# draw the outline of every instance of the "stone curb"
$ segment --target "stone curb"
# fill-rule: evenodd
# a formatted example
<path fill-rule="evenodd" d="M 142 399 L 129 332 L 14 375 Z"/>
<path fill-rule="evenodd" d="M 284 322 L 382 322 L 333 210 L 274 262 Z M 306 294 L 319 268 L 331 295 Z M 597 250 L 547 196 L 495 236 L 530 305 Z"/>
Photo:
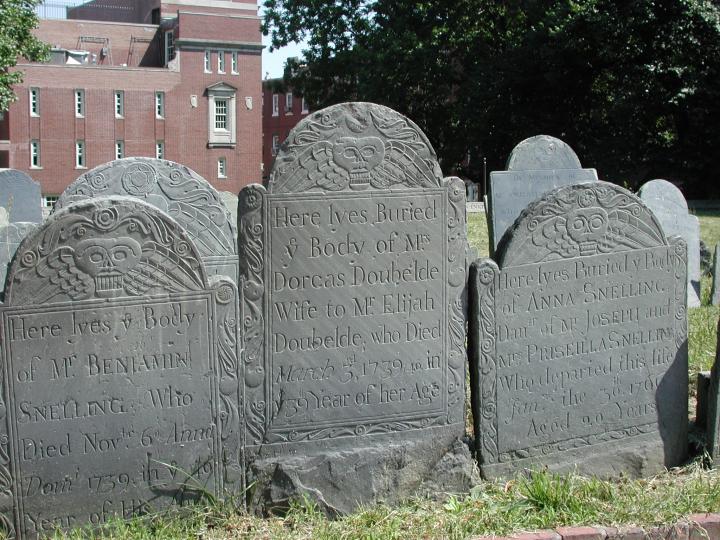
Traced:
<path fill-rule="evenodd" d="M 687 521 L 679 522 L 670 526 L 661 526 L 645 529 L 638 527 L 591 527 L 587 526 L 577 527 L 560 527 L 554 530 L 547 530 L 525 533 L 518 533 L 508 536 L 490 536 L 474 537 L 470 540 L 720 540 L 720 513 L 702 513 L 689 515 Z"/>

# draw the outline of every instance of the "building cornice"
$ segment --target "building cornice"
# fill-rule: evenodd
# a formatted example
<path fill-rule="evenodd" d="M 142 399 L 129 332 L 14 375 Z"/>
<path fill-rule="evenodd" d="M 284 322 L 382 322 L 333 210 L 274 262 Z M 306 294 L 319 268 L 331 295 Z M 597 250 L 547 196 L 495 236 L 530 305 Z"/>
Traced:
<path fill-rule="evenodd" d="M 236 19 L 259 20 L 263 20 L 262 17 L 255 15 L 233 15 L 214 13 L 210 13 L 190 11 L 180 10 L 179 9 L 178 14 L 183 15 L 207 16 L 212 17 L 221 17 L 227 19 Z"/>
<path fill-rule="evenodd" d="M 249 10 L 257 12 L 258 8 L 257 4 L 247 3 L 240 3 L 227 0 L 163 0 L 162 7 L 170 5 L 213 8 L 233 10 Z"/>
<path fill-rule="evenodd" d="M 262 43 L 252 42 L 246 42 L 223 40 L 208 39 L 188 38 L 180 38 L 175 41 L 175 46 L 181 49 L 194 50 L 202 50 L 212 48 L 216 49 L 233 50 L 244 52 L 255 53 L 260 54 L 265 47 Z"/>

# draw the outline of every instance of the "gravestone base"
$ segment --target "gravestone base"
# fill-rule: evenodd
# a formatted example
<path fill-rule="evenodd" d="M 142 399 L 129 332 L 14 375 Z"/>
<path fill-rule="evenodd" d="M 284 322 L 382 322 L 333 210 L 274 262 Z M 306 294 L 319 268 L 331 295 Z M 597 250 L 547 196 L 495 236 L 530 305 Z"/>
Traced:
<path fill-rule="evenodd" d="M 391 504 L 415 496 L 434 497 L 449 493 L 465 493 L 480 480 L 469 446 L 450 431 L 434 430 L 421 439 L 389 442 L 379 441 L 365 446 L 334 450 L 308 452 L 298 448 L 293 456 L 284 455 L 255 459 L 249 472 L 254 479 L 249 500 L 250 510 L 260 515 L 284 513 L 293 502 L 301 502 L 307 498 L 317 504 L 319 509 L 330 518 L 350 513 L 362 505 L 381 503 Z"/>
<path fill-rule="evenodd" d="M 504 463 L 480 466 L 483 479 L 510 479 L 522 469 L 535 470 L 546 469 L 555 473 L 574 473 L 608 480 L 622 478 L 641 478 L 653 476 L 665 470 L 664 448 L 656 432 L 634 437 L 623 445 L 613 441 L 573 450 L 571 461 L 567 455 L 559 455 L 554 459 L 552 454 L 514 460 Z M 674 455 L 669 463 L 676 464 L 678 458 Z M 679 451 L 678 456 L 686 455 L 685 451 Z"/>

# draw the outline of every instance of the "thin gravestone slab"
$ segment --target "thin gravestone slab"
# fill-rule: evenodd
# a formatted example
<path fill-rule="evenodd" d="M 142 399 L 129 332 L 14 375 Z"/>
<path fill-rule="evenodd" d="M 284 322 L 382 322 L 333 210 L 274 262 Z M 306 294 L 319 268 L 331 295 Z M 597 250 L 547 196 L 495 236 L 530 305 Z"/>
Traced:
<path fill-rule="evenodd" d="M 681 463 L 686 457 L 688 390 L 686 245 L 680 237 L 667 237 L 655 216 L 638 197 L 613 184 L 599 182 L 556 189 L 528 207 L 505 236 L 497 254 L 497 263 L 489 259 L 479 260 L 472 266 L 470 335 L 471 385 L 478 460 L 484 477 L 510 477 L 524 468 L 540 467 L 608 477 L 649 475 Z"/>
<path fill-rule="evenodd" d="M 239 192 L 240 248 L 243 281 L 243 360 L 246 367 L 246 433 L 249 482 L 256 483 L 250 506 L 266 510 L 288 504 L 294 497 L 311 496 L 327 514 L 336 515 L 379 500 L 396 501 L 418 491 L 463 491 L 472 483 L 474 464 L 464 442 L 465 320 L 463 298 L 466 276 L 465 187 L 459 178 L 442 178 L 435 155 L 425 135 L 410 120 L 385 107 L 367 103 L 347 103 L 316 112 L 297 124 L 278 155 L 267 189 L 256 184 Z"/>
<path fill-rule="evenodd" d="M 507 171 L 494 171 L 490 174 L 488 223 L 489 227 L 491 256 L 495 253 L 502 237 L 525 208 L 531 203 L 556 188 L 568 185 L 598 181 L 596 169 L 584 169 L 572 148 L 561 140 L 545 135 L 539 135 L 524 140 L 513 149 L 507 163 Z"/>
<path fill-rule="evenodd" d="M 20 244 L 24 238 L 39 225 L 35 223 L 13 223 L 0 227 L 0 300 L 2 299 L 5 285 L 8 268 Z"/>
<path fill-rule="evenodd" d="M 716 350 L 715 360 L 711 369 L 706 400 L 705 413 L 705 421 L 702 427 L 706 427 L 705 441 L 706 449 L 715 467 L 720 461 L 720 353 L 720 344 L 717 345 Z M 718 328 L 720 328 L 720 319 L 718 322 Z"/>
<path fill-rule="evenodd" d="M 238 210 L 238 196 L 233 193 L 225 191 L 218 192 L 222 200 L 230 214 L 232 223 L 237 224 Z"/>
<path fill-rule="evenodd" d="M 714 252 L 712 272 L 713 272 L 712 278 L 711 305 L 715 306 L 720 305 L 720 244 L 716 244 Z"/>
<path fill-rule="evenodd" d="M 22 171 L 12 169 L 1 169 L 0 174 L 0 206 L 6 210 L 9 223 L 19 222 L 42 223 L 41 185 Z"/>
<path fill-rule="evenodd" d="M 646 183 L 639 189 L 639 196 L 655 214 L 666 234 L 679 236 L 684 239 L 688 247 L 688 304 L 691 308 L 700 306 L 700 280 L 701 276 L 700 259 L 700 225 L 697 217 L 689 213 L 687 202 L 682 193 L 676 186 L 666 180 L 658 179 Z"/>
<path fill-rule="evenodd" d="M 102 524 L 114 517 L 127 518 L 197 502 L 208 496 L 244 493 L 241 431 L 242 375 L 237 344 L 237 290 L 233 280 L 223 276 L 208 277 L 200 254 L 185 231 L 167 214 L 139 200 L 123 197 L 99 198 L 76 203 L 54 213 L 45 223 L 24 239 L 10 268 L 5 305 L 0 309 L 3 370 L 0 400 L 0 479 L 4 494 L 0 501 L 0 516 L 11 537 L 30 538 L 52 534 L 55 530 Z"/>
<path fill-rule="evenodd" d="M 237 236 L 236 224 L 220 195 L 206 180 L 186 166 L 166 160 L 133 157 L 113 161 L 98 167 L 82 175 L 66 188 L 54 207 L 59 210 L 71 203 L 93 197 L 106 196 L 127 196 L 137 198 L 155 206 L 173 217 L 186 231 L 202 256 L 205 265 L 211 275 L 226 275 L 238 283 Z"/>

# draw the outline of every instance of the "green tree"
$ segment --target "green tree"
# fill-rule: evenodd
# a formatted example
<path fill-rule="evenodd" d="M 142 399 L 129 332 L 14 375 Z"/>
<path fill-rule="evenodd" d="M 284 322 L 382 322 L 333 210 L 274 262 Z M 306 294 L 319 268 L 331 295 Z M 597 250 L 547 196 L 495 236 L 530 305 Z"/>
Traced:
<path fill-rule="evenodd" d="M 22 82 L 22 72 L 12 70 L 16 65 L 18 58 L 24 58 L 30 61 L 41 61 L 47 58 L 48 46 L 37 39 L 32 33 L 32 29 L 37 27 L 38 19 L 34 9 L 42 0 L 0 0 L 0 112 L 7 110 L 16 97 L 13 91 L 12 86 Z"/>
<path fill-rule="evenodd" d="M 716 127 L 720 112 L 720 7 L 710 0 L 549 0 L 541 3 L 534 0 L 427 2 L 403 0 L 354 0 L 327 2 L 312 0 L 265 0 L 264 32 L 271 34 L 273 47 L 307 38 L 308 46 L 303 59 L 289 63 L 285 78 L 316 106 L 351 100 L 375 101 L 397 109 L 419 123 L 433 143 L 446 173 L 460 172 L 480 180 L 483 157 L 487 158 L 489 170 L 502 168 L 511 148 L 524 138 L 541 133 L 558 136 L 575 148 L 585 165 L 597 168 L 602 179 L 635 186 L 657 176 L 686 183 L 686 195 L 720 194 L 713 159 L 720 137 Z"/>

